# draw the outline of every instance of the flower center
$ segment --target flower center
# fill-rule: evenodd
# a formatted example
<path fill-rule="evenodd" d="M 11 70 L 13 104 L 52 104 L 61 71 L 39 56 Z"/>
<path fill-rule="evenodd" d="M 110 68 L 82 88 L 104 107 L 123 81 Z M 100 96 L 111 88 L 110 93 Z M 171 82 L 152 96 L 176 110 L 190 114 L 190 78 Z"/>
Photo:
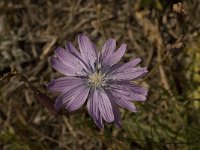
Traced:
<path fill-rule="evenodd" d="M 95 72 L 95 73 L 89 76 L 89 83 L 96 87 L 99 86 L 101 86 L 103 83 L 105 75 L 100 72 Z"/>

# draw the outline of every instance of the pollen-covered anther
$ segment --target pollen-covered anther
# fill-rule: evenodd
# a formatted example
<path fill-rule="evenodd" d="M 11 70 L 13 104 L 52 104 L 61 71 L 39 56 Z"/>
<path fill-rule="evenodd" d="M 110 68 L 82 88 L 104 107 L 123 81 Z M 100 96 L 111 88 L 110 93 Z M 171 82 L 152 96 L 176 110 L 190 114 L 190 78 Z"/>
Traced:
<path fill-rule="evenodd" d="M 100 72 L 95 72 L 95 73 L 89 76 L 89 83 L 94 86 L 96 87 L 104 85 L 103 84 L 105 75 Z"/>

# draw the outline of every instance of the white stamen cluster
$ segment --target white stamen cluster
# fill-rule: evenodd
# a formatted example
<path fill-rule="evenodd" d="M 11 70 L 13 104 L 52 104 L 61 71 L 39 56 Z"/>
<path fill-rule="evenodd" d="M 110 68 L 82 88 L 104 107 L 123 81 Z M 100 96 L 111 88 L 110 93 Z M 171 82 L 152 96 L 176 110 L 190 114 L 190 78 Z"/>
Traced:
<path fill-rule="evenodd" d="M 89 83 L 94 86 L 97 87 L 102 86 L 104 82 L 104 79 L 105 75 L 103 74 L 99 71 L 100 72 L 95 72 L 95 73 L 89 76 Z"/>

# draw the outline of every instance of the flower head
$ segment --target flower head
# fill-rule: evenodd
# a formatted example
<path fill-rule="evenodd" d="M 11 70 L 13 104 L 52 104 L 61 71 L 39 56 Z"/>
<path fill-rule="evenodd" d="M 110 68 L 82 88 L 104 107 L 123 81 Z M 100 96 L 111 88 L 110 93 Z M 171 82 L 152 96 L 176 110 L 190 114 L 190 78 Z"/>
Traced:
<path fill-rule="evenodd" d="M 142 87 L 135 84 L 130 81 L 143 77 L 149 71 L 144 67 L 136 67 L 136 65 L 140 63 L 141 59 L 138 58 L 124 64 L 120 64 L 119 61 L 123 56 L 126 50 L 126 44 L 122 44 L 119 49 L 115 51 L 116 47 L 116 41 L 113 39 L 109 39 L 104 45 L 101 52 L 98 52 L 94 44 L 90 40 L 87 36 L 83 35 L 78 36 L 79 52 L 71 43 L 67 44 L 65 48 L 58 48 L 55 50 L 56 56 L 51 59 L 51 63 L 53 68 L 66 76 L 56 79 L 55 79 L 47 84 L 47 88 L 51 91 L 57 91 L 61 93 L 57 98 L 55 102 L 54 107 L 58 110 L 64 108 L 70 111 L 74 111 L 78 109 L 87 103 L 87 109 L 89 113 L 93 118 L 96 124 L 99 128 L 103 128 L 103 120 L 107 122 L 114 122 L 120 126 L 121 122 L 119 111 L 119 106 L 123 107 L 133 112 L 136 112 L 136 108 L 132 102 L 135 101 L 146 101 L 147 90 Z"/>

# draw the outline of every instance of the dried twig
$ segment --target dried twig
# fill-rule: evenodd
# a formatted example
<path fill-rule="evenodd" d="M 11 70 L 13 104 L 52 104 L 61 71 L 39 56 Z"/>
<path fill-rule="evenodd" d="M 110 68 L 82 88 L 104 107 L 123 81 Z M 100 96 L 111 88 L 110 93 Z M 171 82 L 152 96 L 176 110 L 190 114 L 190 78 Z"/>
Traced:
<path fill-rule="evenodd" d="M 20 73 L 19 73 L 14 69 L 12 69 L 11 72 L 7 73 L 0 77 L 0 80 L 9 82 L 12 77 L 16 77 L 20 79 L 19 80 L 23 81 L 27 88 L 28 87 L 30 89 L 35 97 L 39 102 L 42 106 L 46 107 L 51 114 L 56 115 L 64 115 L 68 116 L 73 114 L 76 112 L 69 112 L 65 110 L 66 111 L 59 111 L 55 110 L 54 105 L 54 103 L 52 99 L 38 90 L 31 82 L 29 82 L 27 78 Z M 83 112 L 85 110 L 80 110 L 75 113 L 79 112 Z"/>

